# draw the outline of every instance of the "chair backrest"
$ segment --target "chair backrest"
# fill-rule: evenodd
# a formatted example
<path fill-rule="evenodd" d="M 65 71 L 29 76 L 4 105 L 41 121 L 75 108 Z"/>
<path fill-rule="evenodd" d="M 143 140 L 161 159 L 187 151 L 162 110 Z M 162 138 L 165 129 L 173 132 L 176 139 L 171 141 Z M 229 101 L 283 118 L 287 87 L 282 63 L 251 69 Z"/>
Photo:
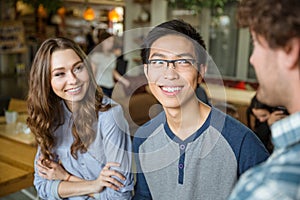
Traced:
<path fill-rule="evenodd" d="M 4 97 L 0 97 L 0 116 L 4 116 L 4 111 L 8 109 L 9 104 L 10 100 L 10 97 L 6 96 L 2 96 Z"/>
<path fill-rule="evenodd" d="M 12 110 L 17 112 L 20 113 L 27 113 L 27 102 L 24 100 L 19 99 L 11 98 L 9 103 L 8 110 Z"/>
<path fill-rule="evenodd" d="M 127 67 L 128 61 L 123 59 L 117 59 L 116 68 L 116 69 L 119 73 L 119 74 L 123 76 L 126 72 L 127 71 Z"/>

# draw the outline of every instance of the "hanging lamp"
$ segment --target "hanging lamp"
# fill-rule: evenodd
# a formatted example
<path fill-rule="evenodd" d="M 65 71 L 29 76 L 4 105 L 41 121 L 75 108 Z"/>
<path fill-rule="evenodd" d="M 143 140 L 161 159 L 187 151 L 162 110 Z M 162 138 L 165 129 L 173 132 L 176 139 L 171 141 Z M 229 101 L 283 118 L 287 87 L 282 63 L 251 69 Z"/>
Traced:
<path fill-rule="evenodd" d="M 87 6 L 87 7 L 83 14 L 83 18 L 88 21 L 91 21 L 95 19 L 95 13 L 93 9 L 89 6 Z M 85 0 L 85 5 L 88 5 L 88 0 Z"/>
<path fill-rule="evenodd" d="M 114 22 L 118 22 L 120 18 L 120 17 L 116 10 L 114 9 L 113 9 L 108 13 L 108 17 L 110 21 Z"/>
<path fill-rule="evenodd" d="M 90 7 L 86 7 L 88 8 L 84 11 L 83 16 L 83 18 L 88 21 L 94 20 L 95 18 L 95 14 L 94 10 Z"/>

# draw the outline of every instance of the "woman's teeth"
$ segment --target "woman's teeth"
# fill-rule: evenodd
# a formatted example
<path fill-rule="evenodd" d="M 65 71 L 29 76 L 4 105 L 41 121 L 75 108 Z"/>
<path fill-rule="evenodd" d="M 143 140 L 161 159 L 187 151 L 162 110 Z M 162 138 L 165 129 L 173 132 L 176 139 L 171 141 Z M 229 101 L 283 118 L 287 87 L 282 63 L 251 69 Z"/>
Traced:
<path fill-rule="evenodd" d="M 176 92 L 181 90 L 183 88 L 181 87 L 162 87 L 162 90 L 168 92 L 175 92 L 176 90 Z"/>

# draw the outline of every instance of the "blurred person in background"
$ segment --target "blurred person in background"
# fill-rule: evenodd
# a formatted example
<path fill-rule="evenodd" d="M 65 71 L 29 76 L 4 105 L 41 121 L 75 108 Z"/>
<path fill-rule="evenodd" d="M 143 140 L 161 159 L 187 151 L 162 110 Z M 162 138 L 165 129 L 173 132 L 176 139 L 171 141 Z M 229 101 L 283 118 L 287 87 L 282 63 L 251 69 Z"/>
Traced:
<path fill-rule="evenodd" d="M 116 69 L 117 61 L 117 57 L 121 55 L 115 55 L 114 42 L 115 39 L 113 35 L 105 31 L 100 31 L 99 34 L 99 42 L 97 47 L 95 47 L 91 53 L 90 57 L 92 62 L 95 66 L 96 70 L 96 80 L 97 84 L 101 87 L 105 95 L 106 95 L 111 98 L 115 84 L 115 80 L 121 82 L 125 87 L 129 87 L 130 83 L 127 79 L 122 76 Z"/>
<path fill-rule="evenodd" d="M 252 98 L 250 105 L 247 109 L 246 114 L 247 112 L 247 124 L 249 128 L 251 128 L 258 137 L 263 143 L 269 152 L 272 153 L 273 151 L 273 147 L 274 147 L 271 140 L 271 133 L 270 126 L 274 124 L 277 121 L 287 116 L 288 114 L 287 110 L 283 107 L 271 107 L 257 100 L 256 95 Z M 254 118 L 251 117 L 253 116 Z"/>

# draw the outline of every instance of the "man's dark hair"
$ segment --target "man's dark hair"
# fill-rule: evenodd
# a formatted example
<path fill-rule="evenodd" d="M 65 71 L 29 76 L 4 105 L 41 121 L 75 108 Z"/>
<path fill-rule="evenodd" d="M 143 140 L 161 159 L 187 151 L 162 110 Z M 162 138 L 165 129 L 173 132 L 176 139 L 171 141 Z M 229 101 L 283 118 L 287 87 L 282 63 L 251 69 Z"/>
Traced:
<path fill-rule="evenodd" d="M 193 44 L 194 45 L 197 58 L 197 62 L 201 64 L 206 63 L 206 47 L 204 42 L 202 38 L 195 28 L 190 25 L 182 20 L 172 20 L 163 23 L 155 27 L 150 31 L 145 39 L 143 44 L 142 46 L 141 55 L 143 64 L 147 64 L 152 44 L 158 39 L 164 36 L 169 35 L 179 35 L 185 37 L 190 40 Z"/>

